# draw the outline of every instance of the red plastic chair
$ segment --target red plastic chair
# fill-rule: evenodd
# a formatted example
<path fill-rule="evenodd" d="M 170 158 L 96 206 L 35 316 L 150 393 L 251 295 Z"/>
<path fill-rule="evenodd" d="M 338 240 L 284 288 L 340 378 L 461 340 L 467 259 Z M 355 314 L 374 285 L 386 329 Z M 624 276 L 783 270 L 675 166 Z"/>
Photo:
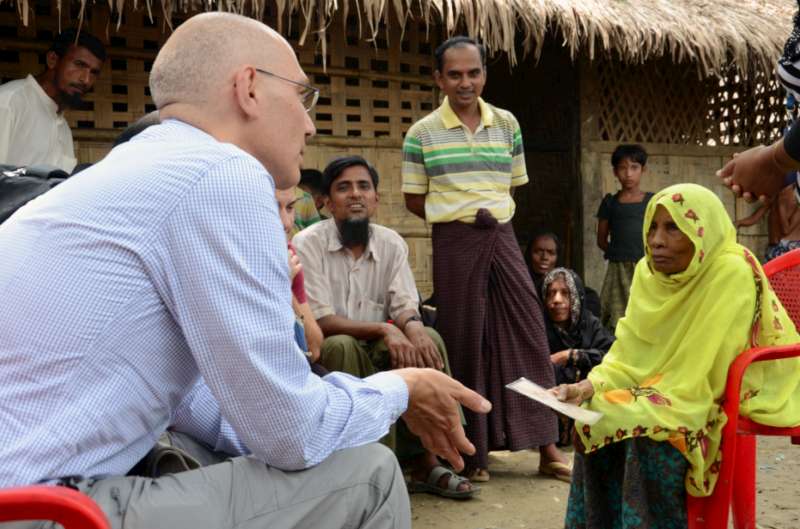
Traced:
<path fill-rule="evenodd" d="M 59 486 L 28 486 L 28 487 L 0 489 L 0 522 L 22 521 L 29 520 L 45 520 L 57 522 L 66 529 L 111 529 L 106 516 L 90 497 L 75 490 Z"/>
<path fill-rule="evenodd" d="M 800 426 L 791 428 L 777 428 L 759 424 L 739 415 L 740 390 L 743 376 L 750 363 L 800 356 L 800 344 L 796 345 L 751 349 L 740 354 L 729 369 L 723 408 L 728 418 L 728 422 L 723 429 L 721 446 L 722 460 L 719 479 L 712 495 L 706 498 L 687 497 L 687 511 L 689 519 L 688 529 L 727 529 L 729 514 L 732 506 L 734 529 L 756 529 L 756 435 L 786 436 L 791 438 L 793 444 L 800 444 Z M 795 250 L 771 261 L 764 266 L 764 270 L 774 290 L 796 326 L 800 329 L 800 250 Z"/>

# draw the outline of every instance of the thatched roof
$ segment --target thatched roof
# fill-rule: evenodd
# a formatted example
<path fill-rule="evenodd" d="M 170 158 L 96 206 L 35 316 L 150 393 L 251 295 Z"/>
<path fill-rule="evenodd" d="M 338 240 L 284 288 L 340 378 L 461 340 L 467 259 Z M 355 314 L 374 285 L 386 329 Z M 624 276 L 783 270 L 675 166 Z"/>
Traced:
<path fill-rule="evenodd" d="M 771 70 L 791 29 L 791 18 L 798 5 L 792 0 L 354 0 L 351 7 L 349 0 L 275 0 L 280 20 L 289 12 L 298 12 L 304 21 L 302 39 L 313 33 L 320 34 L 332 29 L 328 26 L 336 11 L 357 10 L 367 36 L 377 36 L 380 21 L 404 25 L 408 20 L 418 17 L 444 27 L 448 33 L 465 30 L 471 35 L 482 39 L 492 52 L 504 51 L 515 61 L 515 45 L 520 37 L 525 51 L 540 54 L 546 33 L 556 30 L 574 58 L 581 52 L 593 58 L 600 53 L 616 52 L 623 60 L 639 62 L 651 57 L 669 55 L 676 60 L 696 62 L 702 75 L 720 72 L 733 64 L 746 74 L 752 67 L 764 71 Z M 169 13 L 211 9 L 222 9 L 260 17 L 268 0 L 100 0 L 119 12 L 126 4 Z M 30 0 L 16 0 L 23 22 L 27 23 Z"/>

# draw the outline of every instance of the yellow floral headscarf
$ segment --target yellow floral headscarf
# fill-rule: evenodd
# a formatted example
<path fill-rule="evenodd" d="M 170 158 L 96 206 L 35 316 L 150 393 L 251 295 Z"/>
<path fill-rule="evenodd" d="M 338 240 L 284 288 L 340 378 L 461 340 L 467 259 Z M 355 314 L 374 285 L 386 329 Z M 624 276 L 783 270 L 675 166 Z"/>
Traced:
<path fill-rule="evenodd" d="M 727 420 L 719 404 L 724 395 L 728 368 L 737 355 L 752 346 L 782 345 L 800 342 L 795 327 L 769 285 L 760 265 L 748 249 L 736 243 L 736 232 L 720 199 L 711 191 L 692 183 L 667 187 L 652 198 L 646 210 L 643 228 L 646 254 L 636 267 L 626 314 L 616 327 L 617 340 L 600 365 L 588 374 L 596 395 L 584 406 L 605 415 L 595 426 L 576 423 L 578 447 L 588 454 L 614 442 L 641 436 L 672 443 L 691 464 L 685 480 L 688 493 L 699 497 L 711 494 L 719 472 L 721 430 Z M 758 422 L 775 426 L 800 425 L 800 358 L 752 364 L 743 380 L 741 413 Z M 646 235 L 658 204 L 666 208 L 681 231 L 688 236 L 695 248 L 693 259 L 685 271 L 668 276 L 654 269 L 646 240 Z"/>

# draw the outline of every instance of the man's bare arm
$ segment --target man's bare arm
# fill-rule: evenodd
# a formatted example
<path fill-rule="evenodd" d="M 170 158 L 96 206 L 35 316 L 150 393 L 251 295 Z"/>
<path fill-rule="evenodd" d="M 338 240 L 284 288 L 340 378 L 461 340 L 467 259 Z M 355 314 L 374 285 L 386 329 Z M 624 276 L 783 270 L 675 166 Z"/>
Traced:
<path fill-rule="evenodd" d="M 422 194 L 416 194 L 404 193 L 406 208 L 415 215 L 424 220 L 426 219 L 425 212 L 425 203 L 426 195 Z"/>
<path fill-rule="evenodd" d="M 413 361 L 416 363 L 417 367 L 428 367 L 440 370 L 444 368 L 444 364 L 436 345 L 426 331 L 423 323 L 417 319 L 411 320 L 413 316 L 419 317 L 417 310 L 406 310 L 395 317 L 395 322 L 407 338 L 415 348 Z"/>
<path fill-rule="evenodd" d="M 345 317 L 337 315 L 329 315 L 318 319 L 317 322 L 325 337 L 340 334 L 348 335 L 360 340 L 364 340 L 383 339 L 389 331 L 388 328 L 393 326 L 385 322 L 368 322 L 349 319 Z"/>
<path fill-rule="evenodd" d="M 752 214 L 744 218 L 738 220 L 734 223 L 736 228 L 745 227 L 751 226 L 759 222 L 770 208 L 770 205 L 762 205 Z"/>
<path fill-rule="evenodd" d="M 607 219 L 599 219 L 597 229 L 597 244 L 599 248 L 605 252 L 607 252 L 609 243 L 608 239 L 609 235 L 609 223 Z"/>
<path fill-rule="evenodd" d="M 791 141 L 800 138 L 800 133 L 795 133 L 789 138 L 783 138 L 768 146 L 757 146 L 736 154 L 717 174 L 722 180 L 738 196 L 742 196 L 748 203 L 759 199 L 764 203 L 771 202 L 784 185 L 786 173 L 800 169 L 800 162 L 791 157 L 785 147 L 784 143 L 787 139 Z"/>

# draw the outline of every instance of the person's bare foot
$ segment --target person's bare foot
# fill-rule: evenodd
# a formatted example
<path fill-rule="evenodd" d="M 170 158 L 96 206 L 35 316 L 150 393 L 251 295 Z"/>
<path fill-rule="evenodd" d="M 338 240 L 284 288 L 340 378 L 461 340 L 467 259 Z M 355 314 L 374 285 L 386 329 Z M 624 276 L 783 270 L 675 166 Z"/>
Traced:
<path fill-rule="evenodd" d="M 490 475 L 487 469 L 483 468 L 475 469 L 466 475 L 471 481 L 476 482 L 488 482 L 490 479 Z"/>
<path fill-rule="evenodd" d="M 569 458 L 563 452 L 557 448 L 555 444 L 544 445 L 539 447 L 540 454 L 539 473 L 554 477 L 560 480 L 570 482 L 572 475 L 572 471 Z"/>

